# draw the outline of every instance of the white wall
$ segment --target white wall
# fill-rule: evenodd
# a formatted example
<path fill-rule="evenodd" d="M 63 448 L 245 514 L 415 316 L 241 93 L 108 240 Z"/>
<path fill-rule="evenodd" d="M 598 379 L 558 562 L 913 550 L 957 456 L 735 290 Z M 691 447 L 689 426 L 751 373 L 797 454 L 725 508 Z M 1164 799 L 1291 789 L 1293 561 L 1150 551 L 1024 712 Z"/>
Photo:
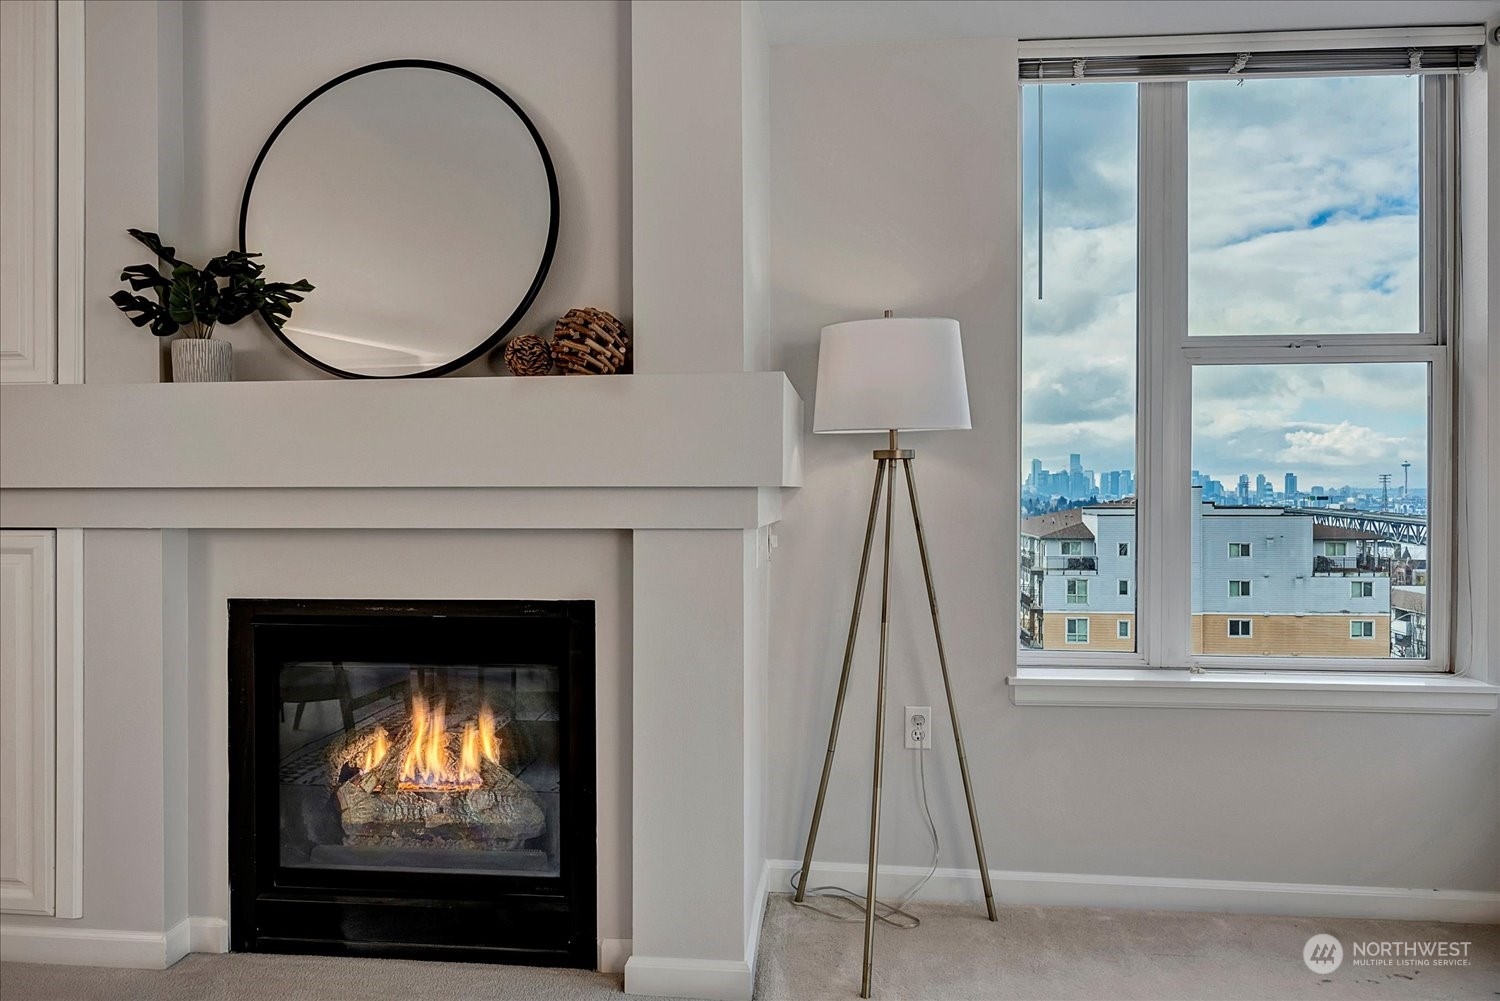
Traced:
<path fill-rule="evenodd" d="M 154 338 L 133 328 L 105 301 L 122 266 L 142 258 L 143 250 L 122 233 L 125 226 L 155 227 L 191 261 L 238 248 L 238 215 L 244 182 L 258 150 L 280 119 L 308 92 L 350 68 L 389 58 L 423 58 L 449 62 L 477 72 L 505 90 L 533 119 L 555 163 L 560 195 L 560 236 L 547 282 L 516 330 L 549 332 L 553 321 L 572 306 L 596 305 L 630 321 L 629 214 L 629 6 L 620 2 L 466 2 L 389 0 L 327 3 L 167 0 L 160 4 L 89 5 L 90 229 L 100 249 L 90 246 L 89 381 L 153 381 L 156 377 Z M 235 344 L 237 377 L 242 380 L 330 378 L 291 353 L 253 318 L 215 333 Z M 497 355 L 476 360 L 460 374 L 485 375 L 505 371 Z M 122 42 L 119 34 L 150 23 L 153 8 L 160 30 L 148 40 Z M 114 149 L 124 154 L 123 173 L 109 171 L 106 159 Z M 275 260 L 266 261 L 269 276 L 286 280 L 302 276 L 278 274 Z M 152 97 L 154 115 L 142 120 L 142 102 Z M 137 151 L 131 142 L 158 138 L 160 143 Z M 497 308 L 497 324 L 509 307 Z"/>
<path fill-rule="evenodd" d="M 950 655 L 992 869 L 1459 889 L 1500 889 L 1500 718 L 1243 711 L 1016 708 L 1002 681 L 1014 669 L 1017 542 L 1013 519 L 1017 448 L 1015 369 L 1018 130 L 1013 41 L 980 41 L 775 48 L 772 57 L 772 367 L 785 369 L 804 398 L 812 400 L 819 326 L 893 309 L 900 315 L 954 315 L 963 326 L 975 431 L 908 436 L 914 447 Z M 846 627 L 876 441 L 858 436 L 819 436 L 805 442 L 805 487 L 787 500 L 773 572 L 767 855 L 799 859 L 814 799 Z M 865 854 L 876 622 L 868 612 L 818 852 L 820 861 L 862 862 Z M 942 703 L 915 546 L 905 523 L 897 525 L 890 706 Z M 881 861 L 923 866 L 930 856 L 915 797 L 914 756 L 897 745 L 888 763 Z M 927 768 L 947 866 L 974 867 L 949 729 L 939 711 Z"/>
<path fill-rule="evenodd" d="M 598 861 L 598 935 L 604 939 L 631 938 L 630 750 L 631 548 L 628 533 L 604 531 L 502 532 L 211 531 L 189 533 L 187 560 L 189 653 L 187 754 L 189 843 L 189 910 L 194 916 L 228 918 L 228 733 L 227 600 L 232 597 L 380 599 L 593 599 L 596 603 L 596 676 Z"/>

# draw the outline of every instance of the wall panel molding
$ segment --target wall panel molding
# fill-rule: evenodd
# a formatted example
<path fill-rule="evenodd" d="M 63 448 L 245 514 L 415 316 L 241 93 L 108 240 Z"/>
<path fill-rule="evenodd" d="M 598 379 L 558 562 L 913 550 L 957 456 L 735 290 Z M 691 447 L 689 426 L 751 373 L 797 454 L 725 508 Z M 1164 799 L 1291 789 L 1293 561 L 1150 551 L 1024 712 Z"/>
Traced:
<path fill-rule="evenodd" d="M 0 913 L 54 915 L 55 911 L 55 670 L 54 532 L 42 530 L 9 530 L 0 532 L 0 862 Z"/>
<path fill-rule="evenodd" d="M 0 5 L 0 140 L 0 381 L 11 383 L 47 383 L 56 382 L 57 112 L 57 4 L 51 0 L 25 0 Z"/>

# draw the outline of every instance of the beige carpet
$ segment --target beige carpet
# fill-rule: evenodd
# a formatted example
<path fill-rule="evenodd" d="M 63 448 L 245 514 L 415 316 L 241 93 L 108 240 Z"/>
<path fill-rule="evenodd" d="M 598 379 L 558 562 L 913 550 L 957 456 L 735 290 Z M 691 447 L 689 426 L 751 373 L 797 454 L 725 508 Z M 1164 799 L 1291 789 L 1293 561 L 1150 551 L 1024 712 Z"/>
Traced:
<path fill-rule="evenodd" d="M 1500 996 L 1500 926 L 1311 919 L 1060 908 L 1003 908 L 999 924 L 990 924 L 975 907 L 917 905 L 923 926 L 906 932 L 878 926 L 875 997 L 908 1001 L 1000 1001 L 1004 999 L 1369 999 L 1447 999 L 1492 1001 Z M 166 971 L 133 971 L 7 963 L 0 966 L 0 998 L 4 1001 L 516 1001 L 598 1001 L 620 997 L 621 977 L 578 971 L 441 963 L 257 955 L 193 956 Z M 862 926 L 792 906 L 786 896 L 770 900 L 762 941 L 756 997 L 770 1001 L 858 997 Z M 1342 967 L 1326 977 L 1311 973 L 1302 962 L 1303 943 L 1318 931 L 1336 935 L 1349 951 L 1354 940 L 1469 942 L 1469 967 L 1356 967 L 1347 952 Z"/>

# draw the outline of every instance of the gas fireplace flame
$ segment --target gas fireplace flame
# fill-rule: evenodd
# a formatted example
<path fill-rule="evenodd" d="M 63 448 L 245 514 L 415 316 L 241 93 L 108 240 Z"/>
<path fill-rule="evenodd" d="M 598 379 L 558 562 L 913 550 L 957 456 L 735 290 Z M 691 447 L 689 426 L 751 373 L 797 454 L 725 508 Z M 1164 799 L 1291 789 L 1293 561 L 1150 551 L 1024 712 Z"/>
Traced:
<path fill-rule="evenodd" d="M 480 788 L 483 784 L 481 762 L 499 763 L 499 745 L 494 714 L 487 704 L 482 706 L 477 721 L 466 722 L 460 732 L 459 752 L 455 759 L 449 748 L 449 735 L 445 719 L 446 704 L 440 700 L 430 702 L 424 695 L 414 694 L 412 698 L 409 739 L 401 753 L 398 788 L 404 791 L 462 791 Z M 390 751 L 390 742 L 382 727 L 361 758 L 361 771 L 368 772 L 386 758 Z"/>

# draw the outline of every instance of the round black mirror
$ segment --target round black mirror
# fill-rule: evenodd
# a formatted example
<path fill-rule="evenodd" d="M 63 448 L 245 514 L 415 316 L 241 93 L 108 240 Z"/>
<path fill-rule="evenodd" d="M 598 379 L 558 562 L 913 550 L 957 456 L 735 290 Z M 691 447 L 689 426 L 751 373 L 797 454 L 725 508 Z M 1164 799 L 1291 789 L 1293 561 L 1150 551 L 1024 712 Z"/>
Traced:
<path fill-rule="evenodd" d="M 260 253 L 281 273 L 306 273 L 317 287 L 278 334 L 293 351 L 319 368 L 343 377 L 408 377 L 441 375 L 459 368 L 490 349 L 510 331 L 534 300 L 550 267 L 558 232 L 559 200 L 554 166 L 539 132 L 515 101 L 492 83 L 466 70 L 436 61 L 400 60 L 372 64 L 339 76 L 315 90 L 288 113 L 265 142 L 246 182 L 240 216 L 241 249 Z"/>

